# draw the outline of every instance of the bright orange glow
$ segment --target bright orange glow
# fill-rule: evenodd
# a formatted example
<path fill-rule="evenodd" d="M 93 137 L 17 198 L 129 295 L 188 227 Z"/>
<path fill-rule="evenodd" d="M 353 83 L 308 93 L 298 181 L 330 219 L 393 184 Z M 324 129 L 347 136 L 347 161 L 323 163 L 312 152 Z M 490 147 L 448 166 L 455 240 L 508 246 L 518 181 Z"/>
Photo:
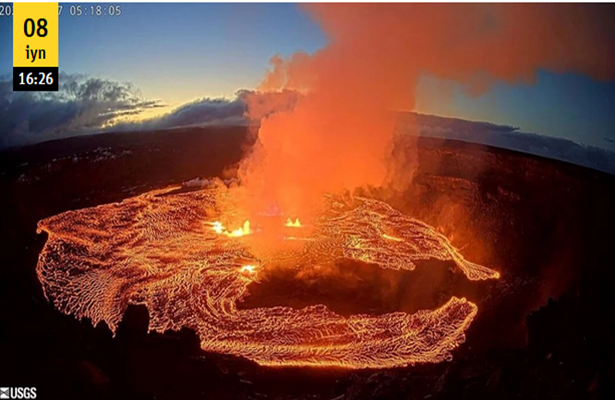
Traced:
<path fill-rule="evenodd" d="M 149 330 L 161 332 L 189 327 L 196 330 L 203 350 L 246 357 L 262 365 L 283 366 L 334 366 L 348 368 L 385 368 L 425 362 L 439 362 L 451 358 L 450 351 L 464 342 L 464 334 L 477 312 L 477 306 L 463 298 L 453 297 L 439 308 L 410 314 L 399 312 L 380 315 L 360 314 L 342 317 L 319 303 L 302 309 L 287 307 L 258 308 L 243 310 L 237 308 L 258 270 L 296 269 L 332 265 L 344 260 L 369 263 L 374 268 L 413 270 L 415 261 L 429 259 L 452 260 L 470 280 L 498 278 L 497 272 L 466 260 L 449 241 L 430 226 L 398 212 L 385 203 L 368 198 L 354 198 L 352 205 L 330 196 L 320 215 L 313 223 L 313 231 L 297 245 L 284 246 L 283 236 L 277 236 L 280 246 L 267 242 L 268 252 L 259 252 L 258 229 L 248 238 L 235 238 L 218 222 L 209 222 L 213 229 L 193 229 L 206 220 L 223 221 L 231 218 L 225 212 L 230 196 L 221 196 L 230 189 L 217 188 L 170 195 L 173 188 L 150 192 L 118 203 L 66 212 L 40 221 L 37 228 L 48 233 L 48 239 L 39 257 L 37 273 L 46 297 L 62 312 L 90 319 L 94 325 L 104 320 L 114 333 L 128 304 L 147 305 L 150 317 Z M 402 241 L 385 239 L 384 232 L 395 232 Z M 248 232 L 250 227 L 245 222 L 240 232 Z"/>
<path fill-rule="evenodd" d="M 403 239 L 396 237 L 385 234 L 382 234 L 383 238 L 390 240 L 397 241 L 403 241 Z"/>
<path fill-rule="evenodd" d="M 285 240 L 289 240 L 306 241 L 312 241 L 316 240 L 315 238 L 305 237 L 286 236 L 285 236 L 284 239 Z"/>
<path fill-rule="evenodd" d="M 225 231 L 225 229 L 221 222 L 220 222 L 217 221 L 212 223 L 212 228 L 216 233 L 221 234 Z"/>
<path fill-rule="evenodd" d="M 293 222 L 290 218 L 288 218 L 285 225 L 287 227 L 301 227 L 301 224 L 298 218 Z"/>
<path fill-rule="evenodd" d="M 256 267 L 253 265 L 245 265 L 241 267 L 240 272 L 244 273 L 253 274 L 256 272 Z"/>
<path fill-rule="evenodd" d="M 250 228 L 250 223 L 249 221 L 245 221 L 242 227 L 235 230 L 227 234 L 227 236 L 234 237 L 238 237 L 247 235 L 251 233 Z"/>
<path fill-rule="evenodd" d="M 250 225 L 250 221 L 246 220 L 243 225 L 239 228 L 229 232 L 220 221 L 216 221 L 210 224 L 215 232 L 219 234 L 223 234 L 229 237 L 239 237 L 251 234 Z"/>

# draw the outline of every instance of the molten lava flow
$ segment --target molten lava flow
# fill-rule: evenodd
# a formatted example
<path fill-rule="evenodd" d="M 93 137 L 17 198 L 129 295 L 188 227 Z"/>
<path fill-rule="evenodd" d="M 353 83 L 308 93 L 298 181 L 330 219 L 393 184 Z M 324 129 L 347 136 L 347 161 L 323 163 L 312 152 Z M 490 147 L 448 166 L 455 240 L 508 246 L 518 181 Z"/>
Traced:
<path fill-rule="evenodd" d="M 256 267 L 253 265 L 243 265 L 240 270 L 242 273 L 253 274 L 256 272 Z"/>
<path fill-rule="evenodd" d="M 382 237 L 388 240 L 399 241 L 403 241 L 403 239 L 396 237 L 385 234 L 383 234 Z"/>
<path fill-rule="evenodd" d="M 288 218 L 285 225 L 287 227 L 301 227 L 301 224 L 298 218 L 293 222 L 290 218 Z"/>
<path fill-rule="evenodd" d="M 247 235 L 251 233 L 250 227 L 250 223 L 247 219 L 240 228 L 229 232 L 220 221 L 216 221 L 212 223 L 211 222 L 212 228 L 215 232 L 219 234 L 223 234 L 229 237 L 239 237 Z"/>
<path fill-rule="evenodd" d="M 328 197 L 324 211 L 313 222 L 313 231 L 301 241 L 285 241 L 283 235 L 279 236 L 280 247 L 269 251 L 258 251 L 258 228 L 253 233 L 247 221 L 239 230 L 228 231 L 220 221 L 237 219 L 228 216 L 228 188 L 217 188 L 171 195 L 172 189 L 155 191 L 117 203 L 62 213 L 38 222 L 39 231 L 48 232 L 48 240 L 39 257 L 37 272 L 46 296 L 60 311 L 91 320 L 95 324 L 104 320 L 114 333 L 128 304 L 146 304 L 150 314 L 150 329 L 161 332 L 189 327 L 199 335 L 203 350 L 243 356 L 263 365 L 280 366 L 334 366 L 350 368 L 380 368 L 451 359 L 450 351 L 464 342 L 464 333 L 477 313 L 477 307 L 464 299 L 453 297 L 439 309 L 419 311 L 411 315 L 399 312 L 375 316 L 360 314 L 344 318 L 320 304 L 298 309 L 279 307 L 239 310 L 236 305 L 245 295 L 247 286 L 258 278 L 260 269 L 293 268 L 309 265 L 324 265 L 346 259 L 364 261 L 381 268 L 413 270 L 415 260 L 430 259 L 453 260 L 469 279 L 491 279 L 500 276 L 497 272 L 467 261 L 446 238 L 424 223 L 403 215 L 386 204 L 372 199 L 358 199 L 353 205 Z"/>

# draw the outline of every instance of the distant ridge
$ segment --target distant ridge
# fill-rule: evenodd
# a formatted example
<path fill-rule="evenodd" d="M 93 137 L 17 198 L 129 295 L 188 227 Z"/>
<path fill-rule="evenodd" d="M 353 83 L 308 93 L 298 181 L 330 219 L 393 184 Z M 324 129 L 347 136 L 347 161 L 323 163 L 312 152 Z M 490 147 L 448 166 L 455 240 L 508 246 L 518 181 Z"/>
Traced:
<path fill-rule="evenodd" d="M 397 130 L 407 133 L 416 133 L 412 126 L 419 126 L 419 136 L 449 139 L 480 144 L 516 151 L 572 163 L 615 175 L 615 152 L 607 149 L 581 144 L 567 139 L 550 137 L 532 133 L 522 132 L 515 127 L 484 122 L 469 121 L 461 119 L 406 112 L 399 114 Z"/>
<path fill-rule="evenodd" d="M 580 144 L 567 139 L 550 137 L 533 133 L 521 132 L 518 127 L 482 122 L 408 112 L 398 112 L 397 131 L 407 134 L 416 134 L 418 129 L 419 136 L 454 140 L 506 149 L 571 163 L 615 175 L 615 152 L 604 148 Z M 203 127 L 197 126 L 170 128 L 161 130 L 128 132 L 127 131 L 91 133 L 63 138 L 20 147 L 28 152 L 38 148 L 56 148 L 63 153 L 70 153 L 83 147 L 88 148 L 95 142 L 100 142 L 103 147 L 116 142 L 119 136 L 124 144 L 150 140 L 152 135 L 162 138 L 170 134 L 185 135 L 208 128 L 231 132 L 243 131 L 249 128 L 247 123 Z M 18 149 L 13 147 L 13 150 L 7 149 L 0 152 L 6 154 Z"/>

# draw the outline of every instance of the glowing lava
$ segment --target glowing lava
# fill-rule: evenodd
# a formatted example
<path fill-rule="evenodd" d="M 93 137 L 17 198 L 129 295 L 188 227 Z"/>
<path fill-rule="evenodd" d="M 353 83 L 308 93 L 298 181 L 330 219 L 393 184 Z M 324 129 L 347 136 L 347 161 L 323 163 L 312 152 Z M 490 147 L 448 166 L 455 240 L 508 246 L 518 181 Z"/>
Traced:
<path fill-rule="evenodd" d="M 403 241 L 403 239 L 396 237 L 385 234 L 383 234 L 382 237 L 388 240 L 399 241 Z"/>
<path fill-rule="evenodd" d="M 253 265 L 243 265 L 240 270 L 242 273 L 253 274 L 256 272 L 256 267 Z"/>
<path fill-rule="evenodd" d="M 469 301 L 454 297 L 437 310 L 422 310 L 410 315 L 402 312 L 374 316 L 362 314 L 342 317 L 320 304 L 304 308 L 276 307 L 241 310 L 235 305 L 245 296 L 247 286 L 257 278 L 257 269 L 324 265 L 348 259 L 367 262 L 381 268 L 413 270 L 415 260 L 431 259 L 452 260 L 471 280 L 499 278 L 497 272 L 464 259 L 445 237 L 426 224 L 406 216 L 377 200 L 359 199 L 356 204 L 348 204 L 331 197 L 309 235 L 300 241 L 287 242 L 280 236 L 280 250 L 258 252 L 251 241 L 259 235 L 246 221 L 240 229 L 229 231 L 219 221 L 236 220 L 225 214 L 229 204 L 226 188 L 216 188 L 171 195 L 173 188 L 151 192 L 113 204 L 66 212 L 40 221 L 37 227 L 50 235 L 39 257 L 37 273 L 47 298 L 62 312 L 91 320 L 94 325 L 104 320 L 114 333 L 129 303 L 146 305 L 150 314 L 149 329 L 160 332 L 188 327 L 198 333 L 203 350 L 246 357 L 262 365 L 279 366 L 335 366 L 349 368 L 384 368 L 423 362 L 437 362 L 451 358 L 450 352 L 464 341 L 464 333 L 477 313 L 477 307 Z"/>
<path fill-rule="evenodd" d="M 219 234 L 223 234 L 229 237 L 239 237 L 247 235 L 251 233 L 250 227 L 250 223 L 247 219 L 240 228 L 229 232 L 220 221 L 216 221 L 212 223 L 211 222 L 212 228 L 215 232 Z"/>
<path fill-rule="evenodd" d="M 287 227 L 301 227 L 301 224 L 298 218 L 293 222 L 290 218 L 288 218 L 285 225 Z"/>

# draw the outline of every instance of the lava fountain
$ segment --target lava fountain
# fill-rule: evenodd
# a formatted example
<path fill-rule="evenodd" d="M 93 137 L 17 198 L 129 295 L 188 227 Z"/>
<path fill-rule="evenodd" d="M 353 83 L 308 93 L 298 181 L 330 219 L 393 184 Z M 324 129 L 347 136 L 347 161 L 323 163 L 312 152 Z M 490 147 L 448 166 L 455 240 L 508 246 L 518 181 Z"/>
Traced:
<path fill-rule="evenodd" d="M 452 260 L 469 280 L 497 279 L 498 272 L 466 260 L 444 236 L 425 223 L 404 215 L 383 202 L 366 198 L 344 201 L 334 196 L 326 196 L 322 210 L 305 231 L 306 225 L 298 219 L 278 219 L 281 229 L 268 232 L 268 241 L 258 240 L 267 225 L 251 224 L 232 212 L 232 191 L 222 184 L 203 190 L 179 193 L 173 188 L 154 191 L 116 203 L 62 213 L 40 221 L 37 230 L 48 233 L 48 239 L 39 257 L 37 273 L 47 298 L 62 312 L 91 320 L 94 325 L 104 320 L 114 333 L 129 303 L 145 305 L 150 313 L 149 331 L 178 330 L 185 326 L 198 333 L 202 350 L 241 356 L 266 366 L 332 366 L 350 368 L 384 368 L 451 359 L 450 352 L 464 341 L 464 334 L 477 312 L 477 306 L 463 298 L 452 297 L 447 303 L 435 310 L 422 310 L 412 314 L 397 312 L 380 315 L 357 314 L 346 317 L 336 314 L 323 305 L 314 305 L 301 309 L 280 306 L 242 310 L 236 306 L 247 293 L 247 285 L 259 279 L 260 271 L 330 264 L 346 260 L 367 263 L 375 268 L 414 270 L 414 261 L 428 259 Z"/>

